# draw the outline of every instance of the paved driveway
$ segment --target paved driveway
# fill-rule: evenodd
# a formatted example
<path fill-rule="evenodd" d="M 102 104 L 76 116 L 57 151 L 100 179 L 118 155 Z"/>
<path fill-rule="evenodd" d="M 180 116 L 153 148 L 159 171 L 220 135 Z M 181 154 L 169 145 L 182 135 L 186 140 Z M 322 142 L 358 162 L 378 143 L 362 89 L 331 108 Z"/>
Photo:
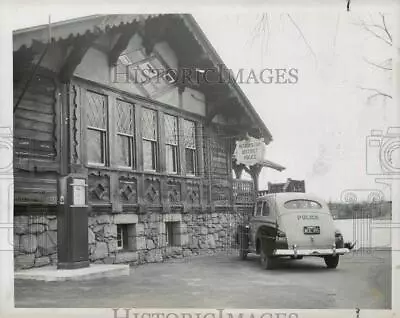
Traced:
<path fill-rule="evenodd" d="M 15 280 L 15 298 L 17 307 L 114 307 L 150 307 L 169 308 L 173 307 L 242 308 L 352 308 L 389 309 L 391 305 L 391 259 L 389 251 L 376 251 L 372 254 L 350 255 L 343 256 L 337 270 L 327 270 L 322 259 L 314 258 L 299 260 L 283 260 L 277 270 L 267 271 L 260 268 L 258 256 L 249 256 L 248 260 L 240 261 L 236 255 L 200 256 L 166 263 L 150 264 L 133 268 L 130 277 L 112 278 L 78 282 L 44 282 Z"/>

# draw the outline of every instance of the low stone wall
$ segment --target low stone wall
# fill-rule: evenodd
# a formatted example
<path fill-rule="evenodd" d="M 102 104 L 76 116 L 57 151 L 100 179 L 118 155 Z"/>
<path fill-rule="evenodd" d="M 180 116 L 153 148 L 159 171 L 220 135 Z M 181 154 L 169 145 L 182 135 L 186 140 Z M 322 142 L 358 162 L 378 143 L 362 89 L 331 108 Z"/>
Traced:
<path fill-rule="evenodd" d="M 89 246 L 90 260 L 95 263 L 125 263 L 138 264 L 160 262 L 170 258 L 180 258 L 223 251 L 230 251 L 236 248 L 236 233 L 237 225 L 242 222 L 242 216 L 238 214 L 225 212 L 226 213 L 186 214 L 172 214 L 154 213 L 142 215 L 105 215 L 93 216 L 89 218 Z M 136 245 L 134 251 L 123 251 L 117 250 L 117 224 L 121 223 L 120 218 L 126 218 L 126 222 L 135 222 L 135 238 Z M 167 245 L 165 222 L 170 221 L 180 223 L 175 232 L 177 244 L 171 247 Z"/>
<path fill-rule="evenodd" d="M 25 269 L 33 267 L 38 267 L 57 263 L 57 217 L 49 215 L 51 216 L 14 216 L 14 263 L 16 268 Z"/>
<path fill-rule="evenodd" d="M 236 227 L 243 222 L 244 214 L 223 210 L 213 213 L 176 213 L 168 214 L 155 212 L 137 215 L 131 213 L 90 215 L 88 225 L 89 260 L 94 263 L 116 264 L 120 263 L 137 264 L 160 262 L 170 258 L 182 258 L 194 255 L 210 254 L 225 251 L 233 251 L 236 247 Z M 48 265 L 55 265 L 57 261 L 57 216 L 15 216 L 14 221 L 14 242 L 15 268 L 23 269 Z M 117 224 L 125 224 L 131 227 L 129 238 L 132 242 L 131 249 L 119 250 L 117 246 Z M 174 222 L 175 226 L 174 233 L 174 243 L 171 247 L 167 242 L 167 233 L 166 222 Z"/>

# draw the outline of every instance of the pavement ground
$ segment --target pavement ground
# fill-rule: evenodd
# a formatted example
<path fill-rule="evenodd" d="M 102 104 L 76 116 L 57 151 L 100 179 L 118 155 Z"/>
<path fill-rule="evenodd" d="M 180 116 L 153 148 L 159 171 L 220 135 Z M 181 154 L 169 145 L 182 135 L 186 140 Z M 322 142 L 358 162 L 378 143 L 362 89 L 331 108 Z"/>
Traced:
<path fill-rule="evenodd" d="M 130 276 L 74 282 L 45 282 L 29 280 L 15 280 L 15 299 L 16 307 L 29 308 L 48 308 L 52 307 L 67 308 L 130 308 L 135 307 L 172 308 L 181 307 L 214 308 L 265 308 L 332 309 L 336 308 L 347 309 L 359 307 L 365 309 L 391 309 L 391 251 L 371 251 L 370 253 L 350 254 L 341 257 L 338 269 L 327 269 L 322 258 L 305 258 L 301 260 L 282 259 L 277 269 L 269 271 L 261 268 L 258 255 L 250 255 L 246 261 L 239 260 L 238 256 L 226 253 L 210 256 L 199 256 L 159 263 L 142 265 L 132 268 Z"/>

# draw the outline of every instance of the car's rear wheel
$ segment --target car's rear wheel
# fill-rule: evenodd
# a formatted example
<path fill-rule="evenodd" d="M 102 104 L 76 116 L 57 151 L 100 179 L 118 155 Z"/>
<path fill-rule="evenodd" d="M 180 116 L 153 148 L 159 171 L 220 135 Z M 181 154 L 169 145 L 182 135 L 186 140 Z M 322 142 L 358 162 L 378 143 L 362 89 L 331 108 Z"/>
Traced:
<path fill-rule="evenodd" d="M 260 256 L 260 262 L 263 269 L 265 269 L 269 270 L 274 268 L 275 266 L 275 260 L 274 258 L 270 256 L 265 253 L 264 248 L 261 247 Z"/>
<path fill-rule="evenodd" d="M 336 256 L 330 255 L 329 256 L 325 256 L 324 259 L 327 267 L 333 269 L 337 267 L 339 262 L 339 255 L 334 255 Z"/>

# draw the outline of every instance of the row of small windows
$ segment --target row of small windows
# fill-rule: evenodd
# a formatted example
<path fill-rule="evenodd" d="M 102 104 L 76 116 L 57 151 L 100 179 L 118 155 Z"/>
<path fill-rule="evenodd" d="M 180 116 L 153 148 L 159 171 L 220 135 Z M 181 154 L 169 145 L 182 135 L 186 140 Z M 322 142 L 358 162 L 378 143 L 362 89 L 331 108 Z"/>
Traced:
<path fill-rule="evenodd" d="M 137 237 L 136 232 L 136 228 L 135 224 L 117 224 L 117 249 L 125 251 L 133 251 L 137 250 L 137 246 L 136 239 Z M 180 222 L 165 222 L 165 240 L 166 246 L 180 246 L 179 234 Z"/>
<path fill-rule="evenodd" d="M 159 166 L 159 141 L 158 120 L 157 111 L 143 107 L 140 114 L 135 114 L 134 105 L 117 99 L 115 109 L 116 131 L 116 143 L 115 147 L 111 148 L 107 136 L 109 124 L 109 117 L 107 105 L 107 97 L 87 90 L 86 120 L 87 126 L 87 149 L 88 163 L 98 165 L 109 165 L 107 153 L 112 149 L 115 153 L 116 162 L 117 166 L 134 168 L 136 163 L 135 152 L 136 147 L 135 128 L 135 115 L 140 115 L 142 130 L 142 143 L 143 167 L 145 171 L 157 171 Z M 186 174 L 195 175 L 197 171 L 196 126 L 195 122 L 188 120 L 184 120 L 182 125 L 178 125 L 178 117 L 166 114 L 163 115 L 164 121 L 165 159 L 167 173 L 179 174 L 180 156 L 179 142 L 182 137 L 181 143 L 184 149 L 182 149 L 185 162 Z"/>

